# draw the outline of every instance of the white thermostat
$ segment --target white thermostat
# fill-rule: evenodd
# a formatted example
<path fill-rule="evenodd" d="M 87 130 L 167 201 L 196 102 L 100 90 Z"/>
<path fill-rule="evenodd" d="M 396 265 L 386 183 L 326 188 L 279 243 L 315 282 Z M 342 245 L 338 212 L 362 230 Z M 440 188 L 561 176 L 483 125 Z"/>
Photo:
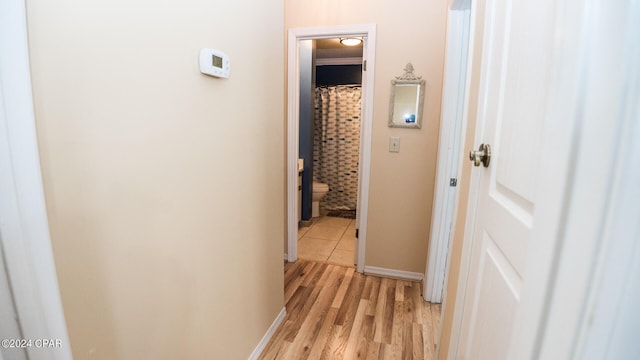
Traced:
<path fill-rule="evenodd" d="M 230 73 L 230 61 L 228 56 L 222 52 L 215 49 L 204 48 L 200 50 L 199 62 L 200 72 L 207 75 L 224 78 L 228 78 Z"/>

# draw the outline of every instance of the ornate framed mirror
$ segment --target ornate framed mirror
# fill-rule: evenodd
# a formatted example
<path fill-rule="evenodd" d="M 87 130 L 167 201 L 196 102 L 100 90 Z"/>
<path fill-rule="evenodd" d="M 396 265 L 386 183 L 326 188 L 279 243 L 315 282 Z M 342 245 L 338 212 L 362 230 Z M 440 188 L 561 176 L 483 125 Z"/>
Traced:
<path fill-rule="evenodd" d="M 416 128 L 421 128 L 424 99 L 425 81 L 421 79 L 421 76 L 416 77 L 413 73 L 414 69 L 412 64 L 408 63 L 404 70 L 404 74 L 391 81 L 390 109 L 389 112 L 389 127 Z"/>

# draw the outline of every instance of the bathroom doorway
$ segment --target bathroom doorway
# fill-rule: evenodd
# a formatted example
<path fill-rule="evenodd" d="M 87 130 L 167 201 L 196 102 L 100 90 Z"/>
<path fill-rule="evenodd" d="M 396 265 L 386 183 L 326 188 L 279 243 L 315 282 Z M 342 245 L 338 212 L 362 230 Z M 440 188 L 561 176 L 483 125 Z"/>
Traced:
<path fill-rule="evenodd" d="M 287 193 L 288 209 L 287 224 L 288 232 L 286 259 L 291 262 L 300 258 L 356 267 L 361 273 L 364 268 L 364 247 L 366 236 L 366 222 L 371 134 L 372 90 L 366 84 L 373 84 L 373 40 L 375 25 L 359 25 L 328 28 L 294 29 L 289 30 L 288 147 L 287 151 L 288 189 Z M 346 46 L 339 41 L 345 38 L 358 38 L 361 43 L 354 46 Z M 298 159 L 302 159 L 301 183 L 298 187 Z M 298 188 L 302 193 L 302 201 L 298 203 Z"/>
<path fill-rule="evenodd" d="M 352 43 L 336 38 L 300 40 L 299 53 L 300 57 L 299 155 L 304 166 L 302 180 L 301 219 L 298 229 L 298 258 L 352 267 L 356 264 L 355 253 L 356 225 L 361 114 L 361 91 L 363 67 L 363 47 L 362 38 L 351 38 Z"/>

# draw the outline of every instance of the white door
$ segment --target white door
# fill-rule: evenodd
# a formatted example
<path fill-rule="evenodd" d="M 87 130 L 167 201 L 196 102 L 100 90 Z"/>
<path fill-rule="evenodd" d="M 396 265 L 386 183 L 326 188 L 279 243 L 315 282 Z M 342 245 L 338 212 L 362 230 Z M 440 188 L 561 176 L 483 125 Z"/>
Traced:
<path fill-rule="evenodd" d="M 5 343 L 5 342 L 23 338 L 20 329 L 14 303 L 5 263 L 2 243 L 2 239 L 0 236 L 0 340 L 4 342 L 0 345 L 0 360 L 16 360 L 27 359 L 25 349 L 19 347 L 20 343 Z"/>
<path fill-rule="evenodd" d="M 491 146 L 490 164 L 474 167 L 470 192 L 476 201 L 470 201 L 466 235 L 472 237 L 466 287 L 463 292 L 464 305 L 456 359 L 506 359 L 515 318 L 520 302 L 524 271 L 532 226 L 533 214 L 536 204 L 537 183 L 542 127 L 548 89 L 553 28 L 553 3 L 548 0 L 535 1 L 485 0 L 484 14 L 476 14 L 475 20 L 485 24 L 474 28 L 484 30 L 478 108 L 468 110 L 477 112 L 475 151 L 483 143 Z"/>

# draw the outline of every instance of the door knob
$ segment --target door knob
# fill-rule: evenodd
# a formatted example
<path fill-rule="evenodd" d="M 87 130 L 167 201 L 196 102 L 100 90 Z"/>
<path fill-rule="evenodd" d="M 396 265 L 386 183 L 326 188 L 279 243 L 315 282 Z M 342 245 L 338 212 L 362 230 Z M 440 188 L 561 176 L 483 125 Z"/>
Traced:
<path fill-rule="evenodd" d="M 473 161 L 474 166 L 479 167 L 481 162 L 484 167 L 488 167 L 490 163 L 491 153 L 491 148 L 489 144 L 481 144 L 478 151 L 470 151 L 469 157 L 471 161 Z"/>

